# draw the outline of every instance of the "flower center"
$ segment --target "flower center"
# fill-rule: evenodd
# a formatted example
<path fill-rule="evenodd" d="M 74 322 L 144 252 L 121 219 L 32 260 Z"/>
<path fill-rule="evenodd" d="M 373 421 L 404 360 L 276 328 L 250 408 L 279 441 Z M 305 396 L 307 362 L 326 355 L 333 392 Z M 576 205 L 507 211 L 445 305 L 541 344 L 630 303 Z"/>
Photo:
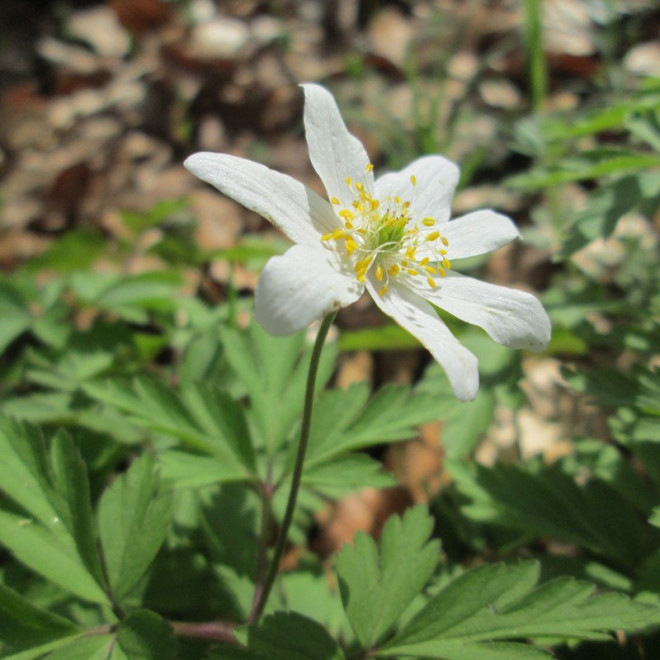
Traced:
<path fill-rule="evenodd" d="M 380 285 L 378 293 L 382 298 L 386 293 L 392 279 L 408 280 L 411 285 L 424 283 L 431 288 L 437 288 L 437 277 L 444 277 L 451 266 L 447 254 L 448 240 L 435 228 L 436 221 L 433 217 L 413 218 L 410 211 L 413 202 L 417 183 L 414 174 L 410 179 L 413 189 L 413 201 L 405 201 L 397 196 L 388 196 L 382 201 L 371 196 L 362 182 L 353 182 L 348 176 L 345 183 L 355 198 L 350 208 L 343 207 L 337 197 L 330 200 L 344 226 L 320 237 L 327 245 L 331 242 L 350 260 L 358 281 L 364 283 L 371 269 Z M 366 172 L 374 168 L 370 163 Z"/>

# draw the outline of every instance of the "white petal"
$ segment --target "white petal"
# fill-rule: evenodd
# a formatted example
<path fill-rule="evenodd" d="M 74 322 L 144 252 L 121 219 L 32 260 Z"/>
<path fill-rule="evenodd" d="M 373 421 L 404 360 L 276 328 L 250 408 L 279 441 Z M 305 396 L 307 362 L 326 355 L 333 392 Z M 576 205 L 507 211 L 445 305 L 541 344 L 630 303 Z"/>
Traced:
<path fill-rule="evenodd" d="M 318 244 L 321 235 L 332 231 L 340 225 L 330 204 L 304 185 L 287 175 L 275 171 L 263 165 L 231 155 L 201 152 L 192 155 L 183 164 L 188 170 L 229 197 L 268 220 L 294 242 L 306 244 Z"/>
<path fill-rule="evenodd" d="M 368 155 L 360 141 L 348 132 L 333 96 L 324 87 L 314 84 L 302 84 L 305 94 L 304 115 L 304 123 L 310 159 L 314 168 L 323 182 L 329 198 L 336 197 L 344 207 L 350 207 L 357 195 L 350 191 L 346 183 L 346 177 L 350 177 L 353 182 L 362 182 L 368 191 L 373 191 L 373 173 L 366 171 L 369 161 Z"/>
<path fill-rule="evenodd" d="M 449 240 L 448 255 L 450 260 L 485 254 L 502 246 L 519 237 L 519 231 L 511 219 L 491 210 L 480 210 L 452 220 L 441 227 L 442 234 Z"/>
<path fill-rule="evenodd" d="M 321 318 L 332 311 L 346 306 L 356 301 L 365 288 L 357 281 L 353 272 L 344 270 L 336 254 L 319 246 L 294 245 L 284 255 L 271 258 L 260 275 L 255 294 L 255 318 L 269 334 L 280 336 L 290 334 L 304 328 L 313 321 Z"/>
<path fill-rule="evenodd" d="M 380 285 L 375 280 L 367 281 L 367 289 L 379 308 L 419 340 L 430 352 L 435 360 L 441 364 L 447 375 L 456 396 L 461 400 L 471 400 L 476 396 L 479 386 L 478 359 L 456 339 L 432 307 L 423 299 L 407 288 L 391 282 L 388 292 L 382 298 L 377 292 Z"/>
<path fill-rule="evenodd" d="M 430 155 L 419 158 L 402 170 L 384 175 L 375 182 L 376 196 L 382 202 L 386 196 L 399 196 L 404 201 L 411 201 L 411 213 L 413 218 L 421 220 L 425 217 L 432 217 L 438 222 L 442 223 L 449 220 L 451 208 L 451 202 L 459 177 L 459 169 L 453 162 L 441 156 L 435 155 Z M 416 177 L 416 187 L 411 183 L 411 175 Z"/>
<path fill-rule="evenodd" d="M 481 327 L 497 342 L 513 348 L 524 348 L 536 351 L 543 350 L 549 341 L 551 334 L 551 324 L 548 316 L 538 299 L 529 293 L 476 280 L 450 271 L 445 278 L 437 278 L 437 289 L 424 290 L 423 295 L 426 299 L 464 321 Z"/>

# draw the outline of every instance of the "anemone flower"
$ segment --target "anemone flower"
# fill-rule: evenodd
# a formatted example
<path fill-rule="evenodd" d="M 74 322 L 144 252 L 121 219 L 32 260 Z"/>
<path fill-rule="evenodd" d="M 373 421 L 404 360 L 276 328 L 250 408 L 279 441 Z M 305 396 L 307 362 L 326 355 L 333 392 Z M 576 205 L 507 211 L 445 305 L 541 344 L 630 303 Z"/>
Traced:
<path fill-rule="evenodd" d="M 347 131 L 333 96 L 318 84 L 305 84 L 304 124 L 311 162 L 327 191 L 327 201 L 293 178 L 249 160 L 225 154 L 197 153 L 186 159 L 185 168 L 247 208 L 266 218 L 296 244 L 282 255 L 271 258 L 261 273 L 255 294 L 255 319 L 272 335 L 285 335 L 299 331 L 315 320 L 356 301 L 366 290 L 379 308 L 418 339 L 443 367 L 459 400 L 473 399 L 478 390 L 478 360 L 455 338 L 433 307 L 438 307 L 464 321 L 481 327 L 497 342 L 513 348 L 543 350 L 550 338 L 550 320 L 538 300 L 528 293 L 480 281 L 455 272 L 454 261 L 489 252 L 520 236 L 512 220 L 491 210 L 481 210 L 450 220 L 451 200 L 459 178 L 458 166 L 440 155 L 422 156 L 400 171 L 374 178 L 373 167 L 361 142 Z"/>

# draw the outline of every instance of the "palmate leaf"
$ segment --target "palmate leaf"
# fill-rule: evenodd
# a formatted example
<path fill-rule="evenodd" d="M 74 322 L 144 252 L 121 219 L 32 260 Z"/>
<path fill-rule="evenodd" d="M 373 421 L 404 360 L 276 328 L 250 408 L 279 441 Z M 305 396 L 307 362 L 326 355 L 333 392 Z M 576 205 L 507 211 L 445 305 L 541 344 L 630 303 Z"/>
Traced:
<path fill-rule="evenodd" d="M 583 151 L 579 156 L 567 157 L 554 167 L 541 167 L 528 173 L 514 176 L 506 180 L 505 185 L 517 188 L 530 188 L 534 189 L 547 187 L 563 183 L 588 180 L 606 176 L 641 172 L 656 167 L 660 164 L 660 157 L 652 154 L 626 149 L 594 149 L 587 151 Z"/>
<path fill-rule="evenodd" d="M 476 465 L 466 466 L 452 461 L 448 466 L 459 490 L 470 501 L 462 510 L 470 519 L 579 545 L 632 571 L 648 552 L 644 538 L 643 528 L 634 506 L 620 496 L 615 489 L 597 478 L 580 487 L 572 476 L 563 472 L 560 464 L 546 466 L 532 462 L 525 465 L 497 465 L 491 468 Z"/>
<path fill-rule="evenodd" d="M 178 656 L 178 644 L 171 627 L 167 622 L 154 612 L 144 609 L 133 612 L 120 623 L 117 632 L 117 647 L 112 655 L 112 660 L 175 660 Z"/>
<path fill-rule="evenodd" d="M 129 321 L 137 323 L 148 323 L 150 310 L 175 311 L 177 304 L 177 299 L 180 295 L 182 282 L 179 274 L 171 271 L 152 271 L 130 276 L 93 272 L 76 273 L 72 276 L 71 281 L 74 292 L 85 302 L 114 313 Z"/>
<path fill-rule="evenodd" d="M 311 345 L 306 345 L 305 333 L 298 333 L 285 337 L 271 337 L 255 323 L 246 330 L 240 331 L 224 327 L 221 332 L 227 360 L 243 384 L 250 400 L 250 413 L 254 420 L 263 444 L 272 453 L 287 440 L 298 421 L 302 412 Z M 321 356 L 317 380 L 317 387 L 324 385 L 330 377 L 336 355 L 336 346 L 328 341 Z"/>
<path fill-rule="evenodd" d="M 247 649 L 226 654 L 225 649 L 219 649 L 208 656 L 209 660 L 219 660 L 223 658 L 251 658 L 255 660 L 343 660 L 345 656 L 336 642 L 320 624 L 296 612 L 278 612 L 264 618 L 260 625 L 236 631 L 236 639 L 247 645 Z"/>
<path fill-rule="evenodd" d="M 99 503 L 98 514 L 100 535 L 108 580 L 116 601 L 121 601 L 137 583 L 151 564 L 164 540 L 170 518 L 171 496 L 157 493 L 157 479 L 154 473 L 154 461 L 150 454 L 144 454 L 104 492 Z"/>
<path fill-rule="evenodd" d="M 115 642 L 115 635 L 97 635 L 87 636 L 81 635 L 70 639 L 66 638 L 35 647 L 28 650 L 5 656 L 5 660 L 113 660 L 112 652 Z"/>
<path fill-rule="evenodd" d="M 654 216 L 660 201 L 660 174 L 653 170 L 622 177 L 601 186 L 593 192 L 587 202 L 586 208 L 577 215 L 568 230 L 568 236 L 564 241 L 560 254 L 560 258 L 566 258 L 597 238 L 608 238 L 613 232 L 620 218 L 641 204 L 645 213 L 650 217 Z"/>
<path fill-rule="evenodd" d="M 124 380 L 107 380 L 86 384 L 83 389 L 95 399 L 127 414 L 132 420 L 154 432 L 167 434 L 179 440 L 185 447 L 194 449 L 217 458 L 225 466 L 221 473 L 232 479 L 246 478 L 255 465 L 255 458 L 245 417 L 241 405 L 219 389 L 208 384 L 196 384 L 187 386 L 179 393 L 154 378 L 136 376 L 130 384 Z"/>
<path fill-rule="evenodd" d="M 89 601 L 107 605 L 109 601 L 105 593 L 87 570 L 78 555 L 74 541 L 57 517 L 48 525 L 0 509 L 0 542 L 13 553 L 16 558 L 32 570 L 71 593 Z"/>
<path fill-rule="evenodd" d="M 42 433 L 36 427 L 0 417 L 0 454 L 3 458 L 0 462 L 0 489 L 24 509 L 43 522 L 50 522 L 57 514 L 48 495 L 50 488 L 48 481 L 48 458 Z"/>
<path fill-rule="evenodd" d="M 306 464 L 308 469 L 331 458 L 358 449 L 382 443 L 400 441 L 416 435 L 418 427 L 422 424 L 438 418 L 439 410 L 436 398 L 429 392 L 419 393 L 404 385 L 388 385 L 382 388 L 369 400 L 367 384 L 360 383 L 343 390 L 335 389 L 323 393 L 314 409 Z"/>
<path fill-rule="evenodd" d="M 395 655 L 443 658 L 452 660 L 476 658 L 487 660 L 543 657 L 538 651 L 514 641 L 523 639 L 584 640 L 609 640 L 608 630 L 638 631 L 660 623 L 660 607 L 635 601 L 619 593 L 596 594 L 594 585 L 569 578 L 560 578 L 535 587 L 540 571 L 538 562 L 529 561 L 513 565 L 497 565 L 483 566 L 463 574 L 440 591 L 414 618 L 378 651 L 384 656 Z"/>
<path fill-rule="evenodd" d="M 108 603 L 102 588 L 103 579 L 97 554 L 87 478 L 84 466 L 70 439 L 61 433 L 53 439 L 51 455 L 47 453 L 44 439 L 35 427 L 0 418 L 0 452 L 3 458 L 0 462 L 0 487 L 6 495 L 25 511 L 27 515 L 0 509 L 0 542 L 14 553 L 17 559 L 56 584 L 85 599 L 100 603 Z"/>
<path fill-rule="evenodd" d="M 439 543 L 435 540 L 428 541 L 434 524 L 425 507 L 421 505 L 408 510 L 401 519 L 395 515 L 389 519 L 383 530 L 379 549 L 372 538 L 362 532 L 356 535 L 353 546 L 344 546 L 337 558 L 337 570 L 344 608 L 358 640 L 364 648 L 370 648 L 382 639 L 389 631 L 398 618 L 419 593 L 432 574 L 438 562 Z"/>
<path fill-rule="evenodd" d="M 79 630 L 75 625 L 63 618 L 36 607 L 26 599 L 0 582 L 0 640 L 11 648 L 26 648 L 40 645 L 50 641 L 75 634 Z"/>
<path fill-rule="evenodd" d="M 32 317 L 27 303 L 19 291 L 6 281 L 0 281 L 0 318 L 2 321 L 0 324 L 0 354 L 2 354 L 8 345 L 21 334 L 30 328 L 32 321 Z"/>
<path fill-rule="evenodd" d="M 55 491 L 51 497 L 55 502 L 59 516 L 75 541 L 78 553 L 86 568 L 100 585 L 104 585 L 104 578 L 97 550 L 95 530 L 88 479 L 85 465 L 79 453 L 74 447 L 72 440 L 64 432 L 60 432 L 53 438 L 51 450 L 52 476 Z"/>
<path fill-rule="evenodd" d="M 302 482 L 303 487 L 312 489 L 321 496 L 336 499 L 354 492 L 363 488 L 385 488 L 397 485 L 396 480 L 389 474 L 383 470 L 382 463 L 362 454 L 348 454 L 331 459 L 323 463 L 317 463 L 304 471 Z"/>

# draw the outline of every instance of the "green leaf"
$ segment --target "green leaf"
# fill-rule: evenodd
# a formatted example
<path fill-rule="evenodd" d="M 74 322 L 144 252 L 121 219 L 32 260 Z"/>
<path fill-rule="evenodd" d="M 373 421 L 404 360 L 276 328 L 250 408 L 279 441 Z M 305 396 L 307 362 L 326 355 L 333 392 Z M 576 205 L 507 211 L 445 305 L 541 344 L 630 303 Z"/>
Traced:
<path fill-rule="evenodd" d="M 437 400 L 431 393 L 417 392 L 404 385 L 385 385 L 368 401 L 368 388 L 363 384 L 356 384 L 345 390 L 332 390 L 322 393 L 315 407 L 310 434 L 307 468 L 349 451 L 383 443 L 405 440 L 416 435 L 421 424 L 437 419 L 440 412 Z"/>
<path fill-rule="evenodd" d="M 0 281 L 0 354 L 2 354 L 10 343 L 22 333 L 31 327 L 32 318 L 28 307 L 20 292 L 8 283 Z"/>
<path fill-rule="evenodd" d="M 143 609 L 133 612 L 121 622 L 117 631 L 117 645 L 124 653 L 128 660 L 173 660 L 177 659 L 178 644 L 171 627 L 165 620 L 152 611 Z"/>
<path fill-rule="evenodd" d="M 28 267 L 31 272 L 46 269 L 52 269 L 63 273 L 88 270 L 98 257 L 107 253 L 107 239 L 99 229 L 70 229 L 53 243 L 41 254 L 31 259 Z"/>
<path fill-rule="evenodd" d="M 158 466 L 161 472 L 162 481 L 177 488 L 196 488 L 226 482 L 246 481 L 246 476 L 244 471 L 237 469 L 235 465 L 229 464 L 220 457 L 197 454 L 185 450 L 170 449 L 158 454 Z"/>
<path fill-rule="evenodd" d="M 263 502 L 251 484 L 245 483 L 224 484 L 219 487 L 195 490 L 195 498 L 199 504 L 200 529 L 211 552 L 210 559 L 213 564 L 221 564 L 232 567 L 239 575 L 246 575 L 253 579 L 257 564 L 258 540 Z"/>
<path fill-rule="evenodd" d="M 300 570 L 287 571 L 282 573 L 278 581 L 278 589 L 272 593 L 267 609 L 273 612 L 286 609 L 304 613 L 324 627 L 332 637 L 346 640 L 353 637 L 350 625 L 345 615 L 339 591 L 333 583 L 328 581 L 327 569 L 322 561 L 310 558 L 306 558 L 305 564 L 300 566 Z"/>
<path fill-rule="evenodd" d="M 100 585 L 104 585 L 104 578 L 97 550 L 95 530 L 86 468 L 71 439 L 61 431 L 52 441 L 52 461 L 55 492 L 53 499 L 60 518 L 74 539 L 80 557 L 87 569 Z"/>
<path fill-rule="evenodd" d="M 656 207 L 660 201 L 660 176 L 657 172 L 651 171 L 620 178 L 595 190 L 588 200 L 586 208 L 578 214 L 569 229 L 569 236 L 564 242 L 560 255 L 564 259 L 597 238 L 609 238 L 621 217 L 642 203 Z"/>
<path fill-rule="evenodd" d="M 383 470 L 382 463 L 362 454 L 351 454 L 337 457 L 322 463 L 317 463 L 311 467 L 305 469 L 302 479 L 303 487 L 312 489 L 318 494 L 325 497 L 336 499 L 354 492 L 363 488 L 387 488 L 397 485 L 396 480 L 389 474 Z"/>
<path fill-rule="evenodd" d="M 342 332 L 339 343 L 339 350 L 344 351 L 350 351 L 367 350 L 371 351 L 415 349 L 422 347 L 418 340 L 400 326 L 393 324 L 386 324 L 379 327 L 348 331 Z"/>
<path fill-rule="evenodd" d="M 460 492 L 471 502 L 463 508 L 464 513 L 471 519 L 567 542 L 577 544 L 632 570 L 646 553 L 642 528 L 636 510 L 613 489 L 595 478 L 580 487 L 573 477 L 564 473 L 560 465 L 544 466 L 533 463 L 524 466 L 512 465 L 498 465 L 492 468 L 475 465 L 467 466 L 452 462 L 447 466 Z"/>
<path fill-rule="evenodd" d="M 94 635 L 92 636 L 79 636 L 71 640 L 65 638 L 5 657 L 5 660 L 109 660 L 115 640 L 114 635 Z"/>
<path fill-rule="evenodd" d="M 188 447 L 213 455 L 225 465 L 223 472 L 230 473 L 235 479 L 249 476 L 246 467 L 254 464 L 254 456 L 244 415 L 238 404 L 220 390 L 211 386 L 201 385 L 188 386 L 180 393 L 153 377 L 135 377 L 130 385 L 123 379 L 113 379 L 85 384 L 84 389 L 92 397 L 127 414 L 136 423 L 155 432 L 167 434 L 178 439 Z"/>
<path fill-rule="evenodd" d="M 13 552 L 18 560 L 66 590 L 93 602 L 108 603 L 107 598 L 99 586 L 101 575 L 96 552 L 87 483 L 83 467 L 69 440 L 59 438 L 54 441 L 52 461 L 48 460 L 43 437 L 34 427 L 0 418 L 0 450 L 4 459 L 0 463 L 0 488 L 17 504 L 26 511 L 27 516 L 0 510 L 0 542 Z"/>
<path fill-rule="evenodd" d="M 63 618 L 35 607 L 32 603 L 0 582 L 0 640 L 11 647 L 16 648 L 24 648 L 37 646 L 56 639 L 74 634 L 79 631 L 75 625 Z"/>
<path fill-rule="evenodd" d="M 540 168 L 529 173 L 515 176 L 506 180 L 505 185 L 517 188 L 542 188 L 563 183 L 589 180 L 608 175 L 643 171 L 660 165 L 660 157 L 655 155 L 624 150 L 617 151 L 601 150 L 583 151 L 579 157 L 567 158 L 561 161 L 560 165 L 553 168 Z"/>
<path fill-rule="evenodd" d="M 143 273 L 129 277 L 123 276 L 102 292 L 93 302 L 100 307 L 120 314 L 129 320 L 139 321 L 148 318 L 145 313 L 148 310 L 174 310 L 176 306 L 176 300 L 180 294 L 181 280 L 180 275 L 174 272 L 161 271 Z"/>
<path fill-rule="evenodd" d="M 25 377 L 31 382 L 44 387 L 59 390 L 72 392 L 78 389 L 83 382 L 97 376 L 111 367 L 114 360 L 113 354 L 109 351 L 100 351 L 78 350 L 71 348 L 55 363 L 41 361 L 42 363 L 28 369 Z"/>
<path fill-rule="evenodd" d="M 389 519 L 383 530 L 379 549 L 369 536 L 363 533 L 357 533 L 353 546 L 344 546 L 337 558 L 337 569 L 344 608 L 358 639 L 364 648 L 370 648 L 383 639 L 406 608 L 419 593 L 435 569 L 438 560 L 439 542 L 435 540 L 428 541 L 434 523 L 424 506 L 420 505 L 407 511 L 402 518 L 394 516 Z"/>
<path fill-rule="evenodd" d="M 14 419 L 34 423 L 51 423 L 62 424 L 64 420 L 71 420 L 74 416 L 71 409 L 72 395 L 68 393 L 58 392 L 36 392 L 31 395 L 8 398 L 0 404 L 0 408 L 3 414 Z"/>
<path fill-rule="evenodd" d="M 495 413 L 496 403 L 496 398 L 492 390 L 481 389 L 474 400 L 461 404 L 460 408 L 456 407 L 447 415 L 442 431 L 442 444 L 445 454 L 449 458 L 465 457 L 475 450 L 487 430 L 491 427 Z"/>
<path fill-rule="evenodd" d="M 660 622 L 660 607 L 635 601 L 619 593 L 594 594 L 594 585 L 569 578 L 560 578 L 535 587 L 539 572 L 538 562 L 522 562 L 513 566 L 499 565 L 483 566 L 462 575 L 443 589 L 392 639 L 379 650 L 384 654 L 460 658 L 466 657 L 483 658 L 506 657 L 496 641 L 532 638 L 563 640 L 594 640 L 609 639 L 607 632 L 613 630 L 637 631 Z M 456 653 L 460 644 L 467 651 L 463 657 Z M 515 650 L 510 657 L 538 657 L 531 654 L 518 656 Z M 483 656 L 476 655 L 485 643 Z M 493 650 L 503 653 L 492 655 Z"/>
<path fill-rule="evenodd" d="M 195 419 L 210 437 L 220 439 L 230 447 L 236 457 L 240 459 L 241 463 L 253 473 L 256 472 L 256 459 L 249 430 L 243 409 L 241 405 L 224 392 L 216 387 L 205 383 L 197 383 L 182 390 L 183 396 Z"/>
<path fill-rule="evenodd" d="M 43 435 L 36 427 L 0 417 L 0 476 L 0 489 L 24 509 L 45 523 L 49 523 L 57 514 L 48 495 L 49 487 L 48 480 L 49 468 Z"/>
<path fill-rule="evenodd" d="M 221 334 L 229 363 L 243 383 L 250 398 L 250 410 L 264 445 L 271 453 L 286 441 L 299 420 L 303 405 L 310 354 L 310 346 L 305 343 L 305 334 L 299 333 L 285 337 L 273 337 L 268 335 L 255 322 L 245 332 L 223 327 Z M 327 382 L 332 372 L 335 354 L 332 343 L 327 343 L 322 354 L 317 381 L 319 386 Z"/>
<path fill-rule="evenodd" d="M 101 635 L 97 636 L 88 636 L 80 637 L 75 640 L 69 645 L 58 649 L 46 657 L 49 660 L 108 660 L 114 657 L 113 649 L 115 642 L 115 637 L 107 635 Z"/>
<path fill-rule="evenodd" d="M 406 647 L 405 657 L 440 658 L 444 660 L 547 660 L 553 656 L 549 653 L 528 644 L 512 642 L 481 643 L 474 644 L 460 640 L 455 642 L 451 641 L 427 645 L 430 650 L 427 655 L 422 644 L 416 646 Z M 390 651 L 384 651 L 382 657 L 391 658 Z M 381 657 L 381 653 L 377 653 L 375 657 Z"/>
<path fill-rule="evenodd" d="M 148 569 L 164 540 L 170 518 L 171 496 L 157 494 L 157 479 L 154 473 L 153 457 L 145 453 L 103 493 L 99 505 L 98 514 L 100 534 L 108 579 L 115 599 L 120 602 L 132 589 Z"/>
<path fill-rule="evenodd" d="M 85 567 L 78 556 L 75 543 L 59 519 L 55 517 L 48 526 L 24 517 L 0 510 L 0 542 L 14 554 L 16 558 L 31 569 L 69 592 L 89 601 L 109 605 L 106 595 Z"/>
<path fill-rule="evenodd" d="M 250 652 L 255 652 L 270 660 L 343 660 L 345 657 L 337 643 L 320 624 L 296 612 L 278 612 L 272 615 L 265 617 L 258 627 L 251 627 L 245 631 L 239 631 L 238 636 L 246 641 Z"/>

